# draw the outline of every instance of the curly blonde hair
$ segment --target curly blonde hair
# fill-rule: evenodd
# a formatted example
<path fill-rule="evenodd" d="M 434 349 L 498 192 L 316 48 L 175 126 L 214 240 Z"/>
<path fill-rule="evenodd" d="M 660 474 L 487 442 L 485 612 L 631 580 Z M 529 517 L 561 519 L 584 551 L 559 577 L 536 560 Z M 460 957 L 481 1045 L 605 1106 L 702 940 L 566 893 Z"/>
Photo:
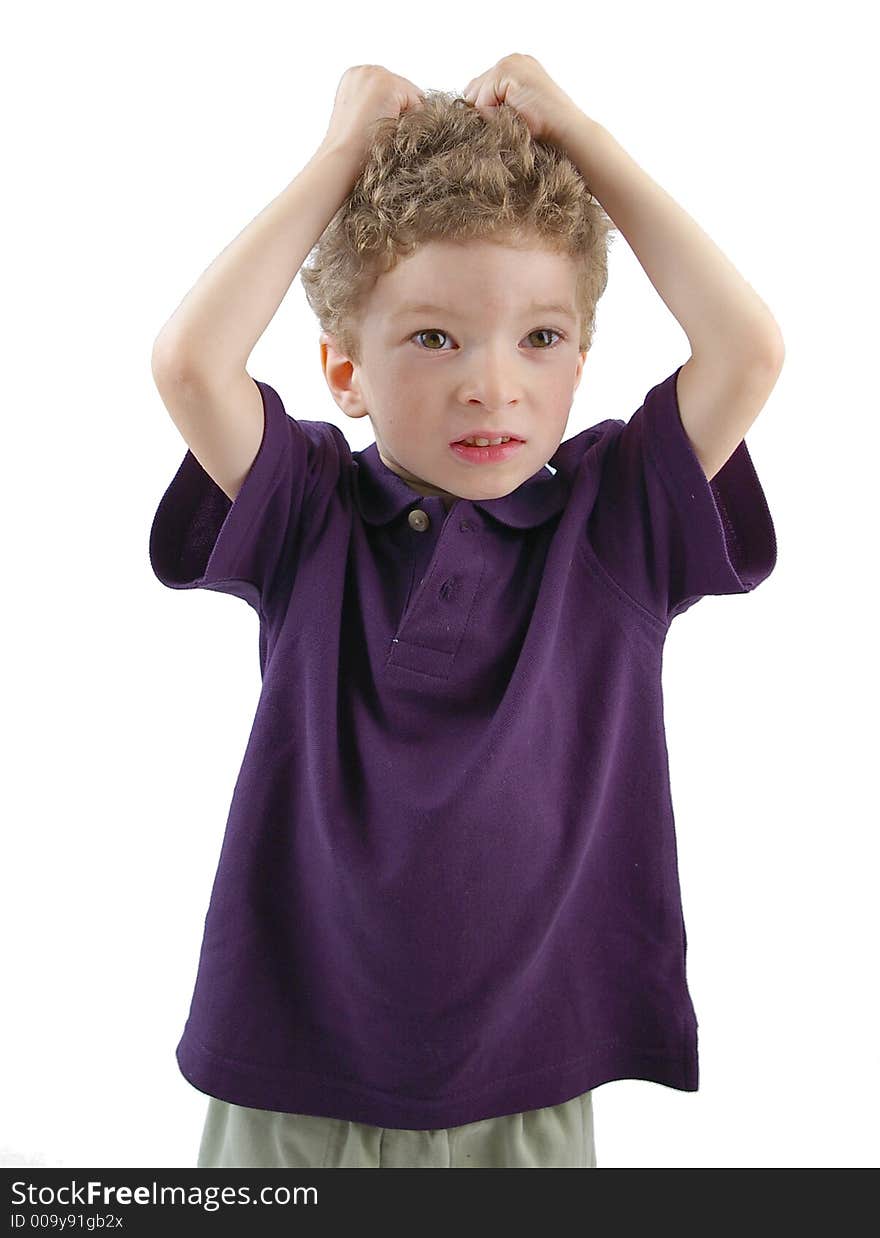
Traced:
<path fill-rule="evenodd" d="M 511 107 L 503 104 L 486 118 L 469 101 L 448 92 L 428 91 L 420 108 L 374 122 L 368 156 L 354 187 L 304 262 L 299 275 L 309 304 L 342 353 L 358 364 L 361 360 L 359 333 L 365 302 L 379 275 L 389 271 L 425 241 L 480 239 L 515 245 L 537 244 L 569 255 L 577 262 L 576 307 L 580 316 L 580 351 L 588 350 L 592 342 L 597 304 L 606 287 L 608 246 L 616 227 L 592 195 L 579 170 L 563 151 L 547 142 L 533 138 L 525 120 Z"/>

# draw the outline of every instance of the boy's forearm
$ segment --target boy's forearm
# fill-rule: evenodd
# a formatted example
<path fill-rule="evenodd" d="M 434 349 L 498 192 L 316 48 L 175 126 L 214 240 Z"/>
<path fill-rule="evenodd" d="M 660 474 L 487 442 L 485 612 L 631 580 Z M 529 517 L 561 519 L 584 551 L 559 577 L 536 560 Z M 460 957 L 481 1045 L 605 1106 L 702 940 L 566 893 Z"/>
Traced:
<path fill-rule="evenodd" d="M 153 353 L 153 366 L 170 364 L 178 375 L 208 373 L 215 381 L 219 373 L 243 370 L 254 347 L 278 309 L 303 262 L 351 190 L 363 165 L 363 157 L 350 148 L 322 145 L 296 177 L 211 263 L 156 337 Z"/>
<path fill-rule="evenodd" d="M 720 357 L 732 363 L 777 356 L 782 346 L 781 332 L 768 307 L 694 220 L 629 156 L 605 128 L 582 113 L 568 122 L 562 143 L 600 204 L 630 245 L 659 295 L 678 321 L 690 341 L 692 353 Z"/>

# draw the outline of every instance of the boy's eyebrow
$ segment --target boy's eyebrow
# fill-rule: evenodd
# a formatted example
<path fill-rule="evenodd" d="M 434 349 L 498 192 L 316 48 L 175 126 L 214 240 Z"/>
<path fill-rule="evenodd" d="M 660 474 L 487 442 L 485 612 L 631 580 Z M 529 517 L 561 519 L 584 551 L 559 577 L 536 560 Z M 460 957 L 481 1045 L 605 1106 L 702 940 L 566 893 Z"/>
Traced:
<path fill-rule="evenodd" d="M 430 303 L 419 303 L 417 304 L 407 304 L 400 307 L 391 315 L 394 319 L 408 314 L 421 313 L 435 313 L 445 314 L 457 312 L 446 307 Z M 532 311 L 554 313 L 576 320 L 576 313 L 571 306 L 557 302 L 534 302 L 525 308 L 528 313 Z"/>

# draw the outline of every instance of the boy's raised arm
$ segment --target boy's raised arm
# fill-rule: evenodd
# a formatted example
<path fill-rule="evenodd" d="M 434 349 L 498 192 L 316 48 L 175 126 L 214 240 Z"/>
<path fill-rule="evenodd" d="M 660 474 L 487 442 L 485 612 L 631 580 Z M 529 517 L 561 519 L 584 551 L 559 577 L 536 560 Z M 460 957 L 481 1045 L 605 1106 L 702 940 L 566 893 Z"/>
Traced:
<path fill-rule="evenodd" d="M 201 465 L 231 499 L 235 498 L 257 454 L 264 433 L 261 393 L 245 369 L 250 353 L 280 305 L 301 266 L 353 186 L 363 165 L 363 154 L 355 144 L 326 139 L 300 173 L 212 262 L 156 337 L 152 354 L 152 372 L 157 388 L 175 424 Z"/>

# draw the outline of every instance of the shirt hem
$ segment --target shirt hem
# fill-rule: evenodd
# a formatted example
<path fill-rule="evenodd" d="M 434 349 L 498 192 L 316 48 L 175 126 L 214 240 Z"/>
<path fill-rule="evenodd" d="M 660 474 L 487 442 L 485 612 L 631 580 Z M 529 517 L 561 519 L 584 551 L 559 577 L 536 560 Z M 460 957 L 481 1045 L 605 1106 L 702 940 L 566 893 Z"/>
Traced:
<path fill-rule="evenodd" d="M 184 1035 L 176 1050 L 177 1066 L 190 1084 L 207 1095 L 243 1107 L 340 1119 L 394 1129 L 421 1130 L 449 1128 L 495 1117 L 558 1105 L 610 1081 L 638 1079 L 685 1091 L 698 1091 L 698 1061 L 695 1035 L 683 1053 L 625 1047 L 616 1042 L 597 1047 L 594 1052 L 565 1064 L 497 1081 L 477 1093 L 436 1099 L 396 1097 L 338 1079 L 295 1070 L 262 1067 L 222 1056 Z"/>

